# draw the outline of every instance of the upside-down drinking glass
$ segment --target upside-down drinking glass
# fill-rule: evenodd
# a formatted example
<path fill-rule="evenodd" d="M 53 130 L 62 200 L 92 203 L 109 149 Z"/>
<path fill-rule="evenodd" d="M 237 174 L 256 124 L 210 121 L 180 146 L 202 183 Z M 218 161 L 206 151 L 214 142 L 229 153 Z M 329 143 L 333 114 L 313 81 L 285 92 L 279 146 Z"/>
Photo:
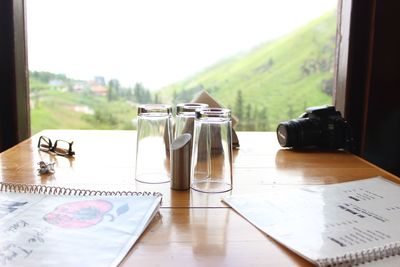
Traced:
<path fill-rule="evenodd" d="M 135 179 L 140 182 L 149 183 L 164 183 L 170 181 L 170 148 L 172 137 L 171 125 L 172 109 L 170 105 L 158 104 L 146 104 L 138 106 L 138 124 L 136 150 L 136 158 Z"/>
<path fill-rule="evenodd" d="M 228 191 L 232 189 L 232 134 L 231 111 L 225 108 L 208 108 L 196 110 L 196 118 L 194 124 L 194 132 L 191 168 L 191 188 L 198 191 L 205 192 L 211 192 L 215 193 Z"/>

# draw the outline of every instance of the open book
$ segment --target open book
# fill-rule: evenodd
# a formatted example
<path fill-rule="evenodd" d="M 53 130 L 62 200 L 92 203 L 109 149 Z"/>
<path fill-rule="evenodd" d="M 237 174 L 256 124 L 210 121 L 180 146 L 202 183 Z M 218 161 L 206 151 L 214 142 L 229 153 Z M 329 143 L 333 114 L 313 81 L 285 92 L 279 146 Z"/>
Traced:
<path fill-rule="evenodd" d="M 91 191 L 33 185 L 20 185 L 0 183 L 0 266 L 114 266 L 118 265 L 145 229 L 157 212 L 161 202 L 161 195 L 157 193 L 127 192 L 105 192 Z"/>
<path fill-rule="evenodd" d="M 274 186 L 261 195 L 241 195 L 226 197 L 224 201 L 250 222 L 266 234 L 301 256 L 320 266 L 353 266 L 357 265 L 380 266 L 400 266 L 400 186 L 390 181 L 380 177 L 343 183 L 326 185 L 296 186 Z"/>

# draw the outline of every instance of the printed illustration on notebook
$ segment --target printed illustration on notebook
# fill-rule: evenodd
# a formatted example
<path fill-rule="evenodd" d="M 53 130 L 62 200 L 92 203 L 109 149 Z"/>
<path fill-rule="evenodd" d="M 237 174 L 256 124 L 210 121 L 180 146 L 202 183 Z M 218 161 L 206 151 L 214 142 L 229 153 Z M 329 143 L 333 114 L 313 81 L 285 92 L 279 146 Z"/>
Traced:
<path fill-rule="evenodd" d="M 69 203 L 65 203 L 58 206 L 51 212 L 45 215 L 43 218 L 45 221 L 56 226 L 64 228 L 84 228 L 93 226 L 103 221 L 104 218 L 108 217 L 110 221 L 114 221 L 115 217 L 121 215 L 129 210 L 129 205 L 125 204 L 119 207 L 116 212 L 116 215 L 111 214 L 110 212 L 113 208 L 113 204 L 111 202 L 104 200 L 88 200 L 84 201 L 78 201 Z"/>

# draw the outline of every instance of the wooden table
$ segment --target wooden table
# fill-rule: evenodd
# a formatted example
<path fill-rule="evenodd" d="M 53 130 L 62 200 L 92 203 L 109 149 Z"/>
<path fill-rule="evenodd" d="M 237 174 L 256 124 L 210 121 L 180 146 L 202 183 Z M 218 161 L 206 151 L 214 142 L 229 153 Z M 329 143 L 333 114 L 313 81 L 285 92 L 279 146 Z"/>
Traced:
<path fill-rule="evenodd" d="M 371 164 L 360 158 L 342 151 L 328 152 L 295 151 L 281 148 L 277 142 L 274 132 L 238 132 L 241 149 L 234 151 L 233 173 L 234 177 L 232 192 L 220 194 L 209 194 L 192 191 L 175 191 L 170 189 L 169 184 L 149 185 L 135 182 L 134 171 L 136 131 L 62 130 L 46 130 L 0 154 L 0 180 L 4 182 L 40 184 L 104 190 L 136 190 L 157 191 L 163 193 L 163 206 L 156 217 L 122 263 L 123 266 L 226 266 L 311 266 L 308 262 L 274 241 L 258 230 L 235 212 L 221 202 L 221 197 L 230 194 L 261 193 L 274 186 L 281 188 L 304 184 L 322 184 L 342 182 L 370 177 L 379 175 L 398 182 L 397 177 Z M 37 144 L 40 135 L 45 135 L 54 140 L 59 139 L 74 140 L 75 158 L 70 159 L 38 151 Z M 37 171 L 39 160 L 55 162 L 55 174 L 38 176 Z"/>

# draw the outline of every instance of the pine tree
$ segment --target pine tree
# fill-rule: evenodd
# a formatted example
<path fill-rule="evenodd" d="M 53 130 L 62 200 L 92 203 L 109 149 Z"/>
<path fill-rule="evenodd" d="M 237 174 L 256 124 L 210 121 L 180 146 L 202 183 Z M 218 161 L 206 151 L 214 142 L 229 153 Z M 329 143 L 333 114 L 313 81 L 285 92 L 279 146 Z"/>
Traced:
<path fill-rule="evenodd" d="M 257 131 L 261 130 L 259 128 L 259 113 L 258 108 L 259 107 L 255 106 L 253 111 L 252 122 L 254 126 L 254 130 Z"/>
<path fill-rule="evenodd" d="M 143 89 L 144 91 L 142 84 L 140 83 L 136 83 L 134 89 L 133 88 L 134 94 L 134 98 L 136 102 L 141 104 L 145 103 L 143 101 Z"/>
<path fill-rule="evenodd" d="M 107 98 L 108 102 L 110 102 L 114 100 L 114 92 L 112 86 L 109 85 L 107 89 Z"/>
<path fill-rule="evenodd" d="M 116 100 L 118 98 L 119 94 L 120 85 L 118 80 L 116 79 L 111 79 L 108 83 L 107 98 L 109 102 Z"/>
<path fill-rule="evenodd" d="M 246 106 L 246 111 L 244 117 L 245 121 L 243 125 L 244 125 L 243 130 L 250 131 L 254 131 L 255 126 L 254 125 L 254 121 L 252 117 L 252 107 L 250 103 L 249 102 Z"/>
<path fill-rule="evenodd" d="M 243 99 L 241 90 L 240 89 L 237 93 L 237 95 L 235 105 L 235 115 L 240 119 L 244 118 L 243 113 L 243 108 L 244 104 L 243 103 Z"/>
<path fill-rule="evenodd" d="M 259 117 L 260 119 L 260 130 L 265 131 L 270 130 L 269 123 L 268 112 L 267 107 L 264 106 L 261 110 L 260 113 Z"/>
<path fill-rule="evenodd" d="M 116 96 L 116 97 L 120 96 L 120 83 L 118 79 L 113 79 L 109 81 L 109 85 L 110 83 L 113 88 Z"/>
<path fill-rule="evenodd" d="M 265 107 L 264 107 L 260 110 L 259 115 L 259 130 L 263 131 L 265 128 Z"/>

